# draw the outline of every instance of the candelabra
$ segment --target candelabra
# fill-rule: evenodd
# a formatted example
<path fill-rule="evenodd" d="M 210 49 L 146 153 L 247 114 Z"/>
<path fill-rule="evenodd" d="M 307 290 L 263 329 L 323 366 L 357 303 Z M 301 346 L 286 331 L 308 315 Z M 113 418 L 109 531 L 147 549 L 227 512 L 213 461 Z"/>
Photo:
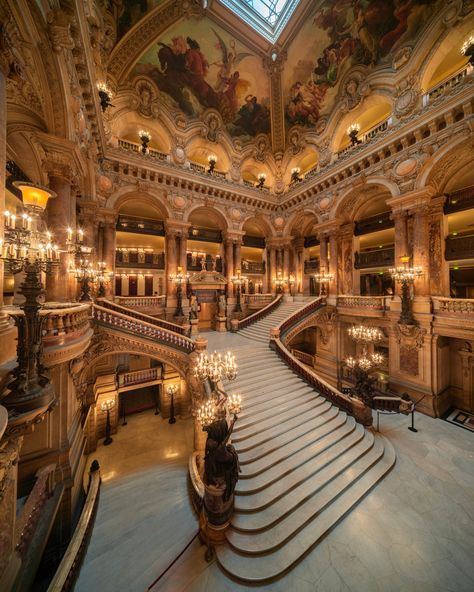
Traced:
<path fill-rule="evenodd" d="M 167 393 L 169 397 L 170 395 L 170 416 L 168 422 L 169 424 L 173 424 L 176 423 L 176 419 L 174 413 L 174 397 L 177 393 L 179 388 L 177 384 L 171 384 L 167 386 Z"/>
<path fill-rule="evenodd" d="M 236 276 L 231 276 L 231 280 L 234 286 L 236 286 L 236 302 L 235 313 L 242 313 L 241 300 L 241 287 L 245 282 L 247 278 L 245 276 L 241 276 L 241 272 L 239 268 L 236 273 Z"/>
<path fill-rule="evenodd" d="M 203 428 L 210 426 L 216 420 L 217 414 L 217 410 L 215 405 L 212 401 L 208 401 L 199 407 L 196 413 L 197 419 Z"/>
<path fill-rule="evenodd" d="M 213 154 L 208 155 L 208 159 L 209 167 L 207 172 L 210 174 L 212 174 L 214 173 L 217 162 L 217 156 Z"/>
<path fill-rule="evenodd" d="M 111 272 L 106 271 L 106 262 L 97 262 L 97 275 L 96 279 L 98 283 L 97 294 L 97 298 L 101 298 L 105 297 L 106 293 L 106 286 L 111 276 Z"/>
<path fill-rule="evenodd" d="M 182 270 L 182 266 L 177 268 L 177 273 L 169 275 L 171 281 L 176 284 L 177 288 L 177 308 L 174 316 L 179 317 L 184 316 L 184 312 L 182 306 L 182 286 L 184 282 L 186 284 L 189 278 L 189 274 L 184 274 Z"/>
<path fill-rule="evenodd" d="M 259 173 L 257 177 L 258 181 L 257 185 L 256 183 L 256 188 L 260 189 L 261 190 L 264 188 L 266 179 L 266 174 L 264 173 Z"/>
<path fill-rule="evenodd" d="M 348 329 L 348 334 L 356 341 L 364 343 L 373 343 L 381 341 L 383 338 L 383 332 L 377 327 L 373 327 L 361 324 L 362 325 L 354 325 Z"/>
<path fill-rule="evenodd" d="M 111 398 L 106 400 L 102 402 L 101 407 L 102 411 L 106 412 L 106 419 L 105 438 L 103 442 L 104 445 L 110 445 L 113 441 L 111 434 L 110 411 L 115 405 L 115 400 Z"/>
<path fill-rule="evenodd" d="M 329 294 L 329 290 L 327 286 L 334 278 L 334 274 L 324 271 L 322 271 L 314 275 L 315 279 L 320 285 L 320 296 L 326 296 Z"/>
<path fill-rule="evenodd" d="M 98 83 L 97 85 L 101 108 L 104 113 L 110 105 L 112 106 L 111 102 L 112 94 L 111 90 L 107 86 L 105 83 Z"/>
<path fill-rule="evenodd" d="M 93 250 L 91 247 L 84 245 L 84 233 L 82 229 L 78 229 L 75 233 L 72 228 L 68 227 L 66 244 L 68 252 L 71 258 L 68 271 L 73 274 L 79 283 L 81 288 L 81 292 L 79 300 L 82 302 L 91 301 L 90 289 L 90 284 L 96 280 L 97 275 L 97 271 L 90 260 Z"/>
<path fill-rule="evenodd" d="M 149 150 L 148 145 L 151 139 L 151 134 L 147 131 L 143 130 L 139 130 L 139 137 L 141 141 L 142 145 L 141 147 L 141 151 L 144 155 L 149 153 Z"/>
<path fill-rule="evenodd" d="M 398 267 L 389 269 L 389 271 L 395 281 L 401 285 L 401 313 L 398 321 L 400 324 L 411 325 L 415 325 L 416 322 L 413 316 L 410 292 L 410 286 L 413 285 L 415 280 L 423 275 L 423 271 L 421 267 L 413 267 L 409 265 L 410 258 L 407 256 L 402 256 L 400 259 L 402 265 Z"/>
<path fill-rule="evenodd" d="M 222 354 L 215 352 L 210 355 L 206 352 L 200 354 L 197 362 L 194 368 L 194 375 L 202 381 L 209 379 L 215 384 L 221 380 L 224 379 L 231 381 L 236 378 L 238 371 L 237 364 L 235 360 L 235 356 L 230 352 L 227 352 L 223 358 Z"/>
<path fill-rule="evenodd" d="M 360 130 L 360 125 L 358 124 L 353 124 L 347 129 L 347 133 L 351 142 L 351 146 L 355 146 L 360 144 L 363 142 L 357 138 L 358 134 Z"/>
<path fill-rule="evenodd" d="M 284 286 L 287 280 L 283 276 L 281 271 L 278 271 L 276 277 L 272 279 L 275 284 L 277 293 L 282 293 L 284 288 Z"/>
<path fill-rule="evenodd" d="M 302 181 L 304 179 L 303 178 L 300 174 L 300 169 L 299 167 L 295 167 L 291 169 L 291 183 L 297 183 Z"/>
<path fill-rule="evenodd" d="M 44 229 L 41 217 L 50 198 L 54 198 L 56 194 L 46 188 L 29 183 L 16 181 L 13 185 L 21 191 L 25 211 L 18 216 L 8 211 L 4 212 L 4 239 L 0 241 L 0 256 L 11 273 L 16 274 L 24 271 L 25 277 L 20 287 L 20 292 L 26 300 L 20 307 L 22 314 L 12 314 L 18 329 L 17 352 L 17 367 L 11 372 L 7 388 L 9 392 L 2 403 L 19 415 L 37 409 L 46 408 L 54 402 L 54 391 L 41 363 L 42 343 L 42 318 L 40 314 L 41 305 L 38 299 L 44 292 L 41 280 L 41 273 L 50 273 L 53 268 L 59 264 L 59 249 L 52 241 L 52 234 Z"/>

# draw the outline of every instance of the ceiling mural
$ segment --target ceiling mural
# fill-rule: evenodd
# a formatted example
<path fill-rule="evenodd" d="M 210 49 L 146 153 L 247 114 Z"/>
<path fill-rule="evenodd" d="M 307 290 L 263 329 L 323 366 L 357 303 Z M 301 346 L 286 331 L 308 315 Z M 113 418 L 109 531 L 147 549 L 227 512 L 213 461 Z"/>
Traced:
<path fill-rule="evenodd" d="M 435 12 L 439 0 L 326 0 L 313 13 L 290 48 L 283 78 L 283 85 L 285 100 L 285 116 L 287 127 L 294 125 L 317 128 L 323 116 L 329 114 L 333 107 L 341 79 L 350 68 L 357 65 L 373 68 L 387 62 L 388 57 L 404 44 L 414 40 L 425 24 Z M 347 82 L 345 92 L 349 96 L 357 94 L 358 81 Z"/>
<path fill-rule="evenodd" d="M 118 41 L 122 37 L 140 20 L 155 7 L 164 2 L 164 0 L 114 0 L 117 12 L 117 37 Z"/>
<path fill-rule="evenodd" d="M 207 109 L 212 108 L 218 111 L 230 135 L 234 137 L 252 138 L 257 135 L 270 133 L 270 83 L 260 59 L 208 18 L 197 21 L 193 19 L 183 21 L 175 25 L 156 41 L 140 59 L 131 72 L 132 78 L 145 76 L 152 80 L 160 92 L 162 100 L 171 110 L 178 109 L 190 118 L 197 118 Z"/>

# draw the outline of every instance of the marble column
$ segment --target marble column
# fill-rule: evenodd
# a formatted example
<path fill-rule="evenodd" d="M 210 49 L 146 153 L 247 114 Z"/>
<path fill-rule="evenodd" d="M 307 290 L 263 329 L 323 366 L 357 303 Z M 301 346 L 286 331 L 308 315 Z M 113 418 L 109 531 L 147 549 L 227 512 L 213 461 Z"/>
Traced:
<path fill-rule="evenodd" d="M 49 200 L 47 210 L 48 226 L 53 233 L 55 242 L 61 251 L 59 264 L 46 278 L 46 300 L 63 302 L 75 300 L 76 295 L 76 282 L 73 274 L 69 272 L 70 255 L 68 254 L 66 243 L 68 226 L 75 230 L 76 224 L 76 202 L 75 195 L 72 189 L 72 170 L 67 165 L 52 163 L 49 173 L 50 189 L 57 194 L 55 198 Z"/>
<path fill-rule="evenodd" d="M 341 230 L 340 247 L 341 247 L 340 258 L 341 262 L 340 271 L 340 278 L 339 289 L 342 294 L 354 294 L 353 276 L 354 274 L 353 251 L 353 232 L 352 225 L 345 225 Z"/>
<path fill-rule="evenodd" d="M 234 275 L 234 243 L 233 239 L 227 237 L 225 240 L 225 273 L 227 281 L 227 288 L 229 296 L 233 295 L 233 284 L 231 279 Z"/>
<path fill-rule="evenodd" d="M 237 240 L 235 241 L 234 252 L 234 269 L 235 271 L 240 270 L 242 270 L 241 263 L 241 248 L 242 242 L 241 240 Z"/>
<path fill-rule="evenodd" d="M 116 223 L 115 219 L 105 221 L 102 226 L 102 259 L 106 265 L 106 271 L 111 273 L 110 279 L 106 285 L 106 297 L 109 298 L 113 297 L 115 292 L 115 271 L 116 249 Z"/>
<path fill-rule="evenodd" d="M 429 215 L 430 213 L 428 205 L 422 205 L 413 210 L 413 267 L 421 267 L 423 271 L 423 275 L 415 280 L 415 296 L 429 296 L 430 276 L 430 248 L 429 225 Z"/>
<path fill-rule="evenodd" d="M 449 297 L 450 293 L 449 264 L 445 259 L 445 239 L 448 234 L 448 222 L 443 210 L 445 196 L 440 196 L 432 199 L 430 206 L 429 237 L 429 293 L 433 296 L 440 296 Z"/>
<path fill-rule="evenodd" d="M 360 269 L 355 269 L 355 263 L 354 252 L 360 252 L 360 237 L 354 235 L 351 240 L 352 258 L 351 260 L 352 264 L 352 292 L 348 292 L 348 294 L 359 295 L 361 294 L 361 276 Z"/>
<path fill-rule="evenodd" d="M 392 218 L 394 221 L 394 233 L 395 237 L 394 250 L 394 263 L 397 268 L 400 264 L 400 258 L 407 255 L 410 255 L 408 245 L 407 212 L 403 210 L 393 211 Z"/>
<path fill-rule="evenodd" d="M 295 293 L 304 293 L 304 265 L 305 255 L 304 240 L 303 236 L 293 240 L 293 268 L 292 270 L 295 277 L 296 282 L 295 287 Z"/>
<path fill-rule="evenodd" d="M 285 278 L 286 282 L 284 286 L 284 290 L 285 292 L 289 292 L 289 285 L 288 281 L 290 272 L 290 249 L 289 245 L 284 245 L 283 250 L 282 248 L 283 254 L 283 277 Z"/>
<path fill-rule="evenodd" d="M 276 278 L 277 270 L 277 253 L 275 247 L 270 247 L 270 254 L 269 277 L 269 290 L 272 294 L 276 292 L 276 287 L 274 281 L 275 276 Z"/>
<path fill-rule="evenodd" d="M 341 276 L 340 264 L 341 254 L 340 237 L 338 232 L 334 231 L 330 233 L 329 244 L 329 272 L 333 275 L 333 279 L 329 284 L 329 294 L 335 297 L 338 295 Z"/>
<path fill-rule="evenodd" d="M 187 267 L 187 233 L 183 231 L 180 236 L 179 248 L 179 266 L 183 268 L 183 273 L 186 273 Z"/>
<path fill-rule="evenodd" d="M 262 260 L 265 266 L 265 272 L 262 276 L 262 291 L 263 293 L 267 293 L 270 291 L 269 286 L 269 276 L 268 274 L 269 266 L 268 249 L 264 249 L 262 252 Z"/>
<path fill-rule="evenodd" d="M 320 272 L 328 272 L 329 270 L 328 245 L 328 239 L 327 235 L 322 234 L 320 237 Z"/>
<path fill-rule="evenodd" d="M 176 231 L 167 228 L 165 240 L 166 240 L 166 275 L 167 287 L 166 292 L 167 296 L 176 296 L 176 284 L 170 280 L 170 275 L 174 275 L 177 270 L 177 248 Z"/>

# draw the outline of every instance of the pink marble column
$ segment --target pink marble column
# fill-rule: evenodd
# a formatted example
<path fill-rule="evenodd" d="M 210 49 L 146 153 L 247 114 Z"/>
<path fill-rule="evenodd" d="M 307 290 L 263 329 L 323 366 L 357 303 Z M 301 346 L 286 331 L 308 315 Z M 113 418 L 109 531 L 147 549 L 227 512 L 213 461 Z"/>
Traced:
<path fill-rule="evenodd" d="M 116 224 L 115 220 L 107 220 L 102 227 L 102 259 L 106 265 L 106 271 L 111 273 L 110 279 L 106 285 L 106 297 L 113 297 L 115 290 L 115 271 L 116 249 Z"/>
<path fill-rule="evenodd" d="M 430 283 L 430 256 L 429 217 L 429 207 L 426 205 L 416 208 L 413 212 L 413 267 L 421 267 L 423 271 L 423 275 L 419 278 L 415 280 L 415 296 L 428 296 Z"/>
<path fill-rule="evenodd" d="M 333 232 L 330 234 L 329 245 L 329 272 L 332 274 L 333 278 L 329 285 L 329 293 L 334 297 L 338 295 L 341 276 L 340 262 L 341 254 L 340 236 L 337 232 Z"/>
<path fill-rule="evenodd" d="M 235 241 L 234 254 L 234 270 L 242 270 L 241 263 L 241 248 L 242 242 L 241 240 L 237 240 Z"/>
<path fill-rule="evenodd" d="M 174 230 L 168 229 L 166 232 L 166 276 L 167 288 L 166 292 L 168 296 L 175 296 L 176 292 L 176 284 L 170 280 L 170 275 L 174 275 L 177 270 L 177 246 L 176 233 Z"/>
<path fill-rule="evenodd" d="M 186 273 L 187 267 L 187 234 L 183 231 L 180 236 L 179 245 L 179 266 L 181 266 L 183 270 L 183 273 Z"/>
<path fill-rule="evenodd" d="M 284 290 L 285 292 L 289 292 L 289 285 L 288 281 L 290 272 L 290 249 L 289 245 L 284 245 L 283 250 L 283 275 L 286 281 L 285 285 L 284 286 Z"/>
<path fill-rule="evenodd" d="M 274 281 L 275 276 L 276 278 L 277 270 L 277 255 L 275 247 L 270 247 L 270 254 L 269 277 L 269 290 L 272 294 L 276 292 L 276 287 Z"/>
<path fill-rule="evenodd" d="M 225 240 L 225 273 L 227 281 L 227 287 L 229 296 L 233 295 L 233 284 L 231 279 L 234 275 L 234 240 L 227 237 Z"/>
<path fill-rule="evenodd" d="M 320 237 L 320 272 L 329 272 L 328 247 L 328 237 L 323 234 Z"/>

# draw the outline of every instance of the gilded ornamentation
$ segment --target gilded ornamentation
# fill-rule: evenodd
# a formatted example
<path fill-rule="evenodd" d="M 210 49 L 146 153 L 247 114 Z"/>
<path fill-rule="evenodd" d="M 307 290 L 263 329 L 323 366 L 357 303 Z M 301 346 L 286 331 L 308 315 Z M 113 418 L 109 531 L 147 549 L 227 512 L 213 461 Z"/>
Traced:
<path fill-rule="evenodd" d="M 395 326 L 395 334 L 398 343 L 411 350 L 419 350 L 423 346 L 424 338 L 427 333 L 426 329 L 422 328 L 417 325 L 405 325 L 398 323 Z"/>

